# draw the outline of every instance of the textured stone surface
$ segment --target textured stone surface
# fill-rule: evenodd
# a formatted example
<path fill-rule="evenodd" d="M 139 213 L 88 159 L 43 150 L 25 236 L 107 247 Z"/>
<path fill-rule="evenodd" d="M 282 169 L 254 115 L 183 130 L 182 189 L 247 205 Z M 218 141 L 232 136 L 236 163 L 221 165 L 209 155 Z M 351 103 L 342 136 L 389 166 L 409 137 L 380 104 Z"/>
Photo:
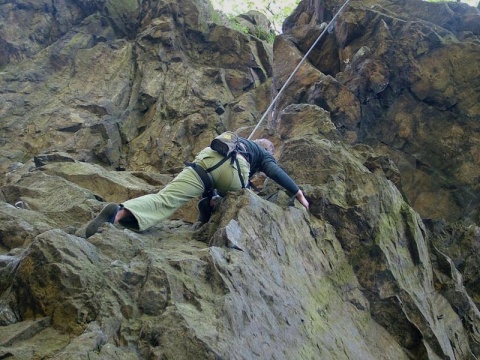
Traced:
<path fill-rule="evenodd" d="M 211 8 L 205 1 L 85 1 L 36 2 L 16 0 L 0 4 L 0 172 L 3 176 L 0 188 L 0 358 L 111 359 L 470 359 L 480 357 L 478 179 L 479 11 L 460 3 L 433 3 L 414 1 L 351 2 L 302 66 L 255 137 L 266 136 L 274 142 L 279 163 L 305 191 L 311 206 L 308 212 L 273 182 L 258 175 L 259 194 L 246 190 L 228 194 L 207 224 L 195 231 L 191 226 L 196 218 L 195 201 L 152 229 L 139 233 L 108 223 L 86 241 L 84 225 L 108 203 L 158 191 L 219 131 L 237 129 L 245 137 L 340 5 L 332 2 L 304 0 L 284 24 L 285 34 L 276 38 L 274 48 L 255 37 L 214 22 Z M 259 21 L 256 14 L 248 14 L 241 21 Z"/>
<path fill-rule="evenodd" d="M 360 142 L 372 145 L 377 152 L 385 154 L 394 160 L 402 175 L 403 189 L 411 204 L 424 218 L 446 219 L 450 220 L 467 219 L 478 223 L 479 132 L 478 125 L 480 110 L 477 99 L 480 80 L 479 58 L 480 54 L 478 27 L 464 20 L 468 18 L 480 19 L 478 10 L 465 4 L 452 2 L 439 4 L 428 2 L 407 1 L 401 5 L 396 1 L 351 2 L 312 51 L 308 61 L 303 67 L 316 76 L 306 76 L 302 68 L 293 79 L 278 107 L 280 111 L 294 102 L 318 105 L 330 112 L 333 122 L 349 142 Z M 299 57 L 307 51 L 323 30 L 337 9 L 332 3 L 311 0 L 302 2 L 284 25 L 285 35 L 276 41 L 275 51 L 287 55 L 285 48 L 301 49 Z M 283 85 L 289 72 L 278 72 L 276 89 Z M 285 56 L 275 60 L 274 68 L 284 68 Z"/>

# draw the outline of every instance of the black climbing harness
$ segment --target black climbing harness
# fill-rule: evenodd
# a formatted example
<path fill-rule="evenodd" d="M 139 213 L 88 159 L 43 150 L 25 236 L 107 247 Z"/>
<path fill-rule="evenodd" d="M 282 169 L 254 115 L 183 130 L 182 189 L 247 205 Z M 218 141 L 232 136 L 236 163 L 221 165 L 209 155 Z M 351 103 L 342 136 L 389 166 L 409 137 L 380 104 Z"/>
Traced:
<path fill-rule="evenodd" d="M 206 169 L 194 162 L 185 162 L 185 165 L 192 168 L 199 175 L 204 187 L 204 191 L 202 194 L 202 198 L 198 204 L 199 216 L 198 221 L 202 223 L 208 222 L 215 206 L 216 205 L 212 205 L 212 199 L 219 199 L 221 198 L 214 186 L 214 182 L 211 173 L 212 172 L 220 167 L 227 161 L 230 159 L 230 164 L 232 167 L 235 163 L 242 188 L 246 187 L 245 181 L 242 175 L 238 157 L 242 153 L 246 155 L 245 145 L 241 144 L 236 134 L 227 132 L 220 135 L 212 141 L 211 148 L 215 151 L 224 156 L 218 163 Z"/>
<path fill-rule="evenodd" d="M 204 187 L 204 191 L 201 198 L 207 198 L 211 199 L 213 197 L 214 187 L 213 177 L 210 173 L 218 168 L 222 165 L 228 160 L 231 159 L 231 165 L 236 164 L 238 175 L 243 189 L 246 187 L 245 182 L 242 175 L 238 158 L 236 152 L 232 152 L 230 155 L 226 156 L 216 164 L 209 168 L 205 169 L 198 164 L 193 162 L 185 162 L 185 165 L 192 168 L 199 176 L 203 183 Z"/>

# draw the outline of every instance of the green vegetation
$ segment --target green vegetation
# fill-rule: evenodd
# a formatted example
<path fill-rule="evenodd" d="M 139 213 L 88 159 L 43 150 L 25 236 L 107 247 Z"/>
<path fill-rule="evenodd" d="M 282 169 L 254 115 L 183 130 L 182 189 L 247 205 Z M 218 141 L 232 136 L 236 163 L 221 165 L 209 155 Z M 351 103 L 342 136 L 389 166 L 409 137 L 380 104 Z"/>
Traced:
<path fill-rule="evenodd" d="M 478 7 L 479 3 L 479 0 L 461 0 L 461 2 L 463 2 L 471 6 Z M 427 0 L 425 1 L 432 2 L 452 2 L 456 0 Z"/>
<path fill-rule="evenodd" d="M 260 27 L 254 27 L 252 35 L 256 37 L 261 40 L 263 40 L 271 44 L 273 44 L 275 37 L 276 36 L 274 32 L 268 32 L 263 29 Z"/>
<path fill-rule="evenodd" d="M 272 26 L 277 34 L 281 32 L 281 26 L 286 17 L 290 15 L 297 6 L 300 0 L 258 0 L 254 1 L 250 0 L 239 1 L 225 0 L 211 0 L 214 8 L 215 9 L 224 13 L 231 18 L 243 13 L 246 13 L 251 10 L 256 10 L 263 13 L 269 20 L 272 24 Z"/>
<path fill-rule="evenodd" d="M 239 32 L 241 32 L 247 34 L 249 33 L 249 31 L 248 27 L 241 24 L 240 23 L 234 16 L 233 16 L 229 18 L 229 27 Z"/>
<path fill-rule="evenodd" d="M 265 41 L 272 44 L 275 38 L 275 34 L 272 30 L 270 32 L 259 26 L 248 27 L 248 26 L 242 24 L 236 16 L 229 17 L 229 22 L 228 26 L 237 31 L 254 36 L 259 39 Z"/>

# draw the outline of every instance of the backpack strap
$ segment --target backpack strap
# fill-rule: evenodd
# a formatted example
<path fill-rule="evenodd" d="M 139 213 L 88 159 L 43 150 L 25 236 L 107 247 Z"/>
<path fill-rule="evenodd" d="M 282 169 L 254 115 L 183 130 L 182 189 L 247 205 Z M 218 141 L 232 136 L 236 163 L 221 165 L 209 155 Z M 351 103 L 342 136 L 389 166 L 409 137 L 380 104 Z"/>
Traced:
<path fill-rule="evenodd" d="M 231 154 L 228 156 L 226 156 L 216 164 L 211 167 L 206 169 L 205 171 L 209 173 L 213 171 L 218 168 L 229 159 L 233 157 L 232 156 Z"/>
<path fill-rule="evenodd" d="M 223 164 L 229 159 L 231 159 L 231 163 L 233 164 L 235 162 L 237 169 L 242 188 L 245 188 L 245 182 L 241 173 L 239 162 L 235 152 L 233 152 L 226 156 L 216 164 L 213 166 L 205 170 L 208 174 L 218 168 Z"/>
<path fill-rule="evenodd" d="M 239 161 L 237 157 L 235 157 L 235 161 L 237 168 L 238 173 L 242 188 L 246 188 L 246 186 L 245 182 L 241 173 Z"/>

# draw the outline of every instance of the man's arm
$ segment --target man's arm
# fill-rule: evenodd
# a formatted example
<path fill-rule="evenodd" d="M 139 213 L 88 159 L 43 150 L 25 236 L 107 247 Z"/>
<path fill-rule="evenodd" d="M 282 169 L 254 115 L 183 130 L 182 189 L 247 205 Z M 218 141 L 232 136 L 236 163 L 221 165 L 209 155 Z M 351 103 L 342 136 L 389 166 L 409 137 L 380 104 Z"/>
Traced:
<path fill-rule="evenodd" d="M 269 158 L 268 157 L 262 162 L 261 171 L 263 172 L 270 178 L 283 187 L 289 192 L 294 194 L 299 202 L 308 210 L 309 208 L 309 204 L 303 193 L 298 186 L 283 169 L 280 168 L 276 162 L 273 157 Z"/>

